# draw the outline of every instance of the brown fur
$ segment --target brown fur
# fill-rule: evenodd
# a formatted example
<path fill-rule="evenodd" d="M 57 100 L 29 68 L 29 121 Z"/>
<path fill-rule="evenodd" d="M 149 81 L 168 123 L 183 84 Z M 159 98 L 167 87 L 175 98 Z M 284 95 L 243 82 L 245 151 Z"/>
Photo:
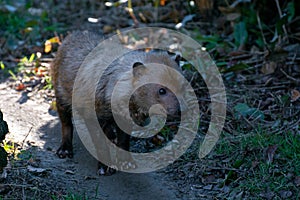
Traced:
<path fill-rule="evenodd" d="M 117 128 L 115 132 L 111 129 L 115 126 L 110 105 L 112 92 L 117 81 L 120 80 L 124 82 L 122 90 L 123 93 L 118 94 L 120 106 L 126 106 L 126 104 L 122 104 L 123 96 L 126 96 L 130 88 L 132 88 L 143 78 L 148 63 L 158 63 L 169 66 L 178 71 L 180 71 L 178 64 L 167 52 L 151 52 L 147 53 L 142 51 L 133 51 L 111 63 L 108 68 L 104 71 L 103 75 L 99 82 L 96 94 L 95 105 L 98 120 L 109 139 L 113 139 L 117 138 L 117 145 L 129 151 L 129 135 L 123 133 Z M 62 142 L 60 147 L 57 151 L 57 155 L 61 158 L 73 156 L 72 143 L 72 137 L 73 131 L 71 105 L 72 107 L 72 92 L 75 78 L 78 70 L 85 57 L 93 50 L 103 37 L 89 32 L 75 32 L 64 40 L 58 51 L 55 59 L 52 65 L 52 76 L 57 102 L 57 107 L 62 126 Z M 148 84 L 135 91 L 131 99 L 129 107 L 138 116 L 142 115 L 146 116 L 151 105 L 160 104 L 166 109 L 167 113 L 172 115 L 178 113 L 180 106 L 178 101 L 173 93 L 168 89 L 156 84 Z M 180 93 L 180 83 L 171 76 L 169 70 L 161 69 L 155 79 L 160 80 L 167 80 L 173 84 L 170 87 L 171 90 Z M 137 62 L 146 65 L 146 67 L 134 68 L 133 73 L 129 73 Z M 159 95 L 158 91 L 163 88 L 167 91 L 166 95 Z M 103 67 L 100 62 L 96 67 Z M 136 117 L 137 121 L 142 118 Z M 127 72 L 128 76 L 124 76 Z"/>

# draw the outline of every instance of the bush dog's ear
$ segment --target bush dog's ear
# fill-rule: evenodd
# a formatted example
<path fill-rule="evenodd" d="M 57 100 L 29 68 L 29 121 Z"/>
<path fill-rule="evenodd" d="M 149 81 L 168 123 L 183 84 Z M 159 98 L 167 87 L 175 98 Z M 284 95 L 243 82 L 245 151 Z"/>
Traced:
<path fill-rule="evenodd" d="M 135 77 L 139 77 L 143 75 L 144 74 L 145 74 L 146 67 L 145 67 L 143 63 L 139 62 L 135 62 L 133 65 L 133 76 Z"/>

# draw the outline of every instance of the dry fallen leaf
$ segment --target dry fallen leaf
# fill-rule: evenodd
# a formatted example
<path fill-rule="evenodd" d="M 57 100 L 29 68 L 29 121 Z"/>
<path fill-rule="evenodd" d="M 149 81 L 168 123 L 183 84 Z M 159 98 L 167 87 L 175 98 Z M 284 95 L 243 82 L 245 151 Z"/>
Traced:
<path fill-rule="evenodd" d="M 196 1 L 196 5 L 197 5 L 200 12 L 203 16 L 203 17 L 207 16 L 207 14 L 213 10 L 214 5 L 214 1 L 208 0 L 196 0 L 195 3 Z"/>
<path fill-rule="evenodd" d="M 227 7 L 219 6 L 218 8 L 221 13 L 225 15 L 231 13 L 238 12 L 238 9 L 235 7 L 230 7 L 232 6 Z"/>
<path fill-rule="evenodd" d="M 162 136 L 156 135 L 152 138 L 152 143 L 156 145 L 157 146 L 161 145 L 164 141 L 165 140 Z"/>
<path fill-rule="evenodd" d="M 211 175 L 208 175 L 204 177 L 202 177 L 202 182 L 205 184 L 211 183 L 215 183 L 216 182 L 216 178 L 214 174 L 209 174 Z"/>
<path fill-rule="evenodd" d="M 298 187 L 300 186 L 300 176 L 296 176 L 294 180 L 294 184 Z"/>
<path fill-rule="evenodd" d="M 241 13 L 230 13 L 226 15 L 226 20 L 229 21 L 234 21 L 238 19 L 241 15 Z"/>
<path fill-rule="evenodd" d="M 261 71 L 263 74 L 270 74 L 274 73 L 277 67 L 277 66 L 276 62 L 272 61 L 266 63 L 262 66 Z"/>
<path fill-rule="evenodd" d="M 266 151 L 267 161 L 268 164 L 270 164 L 274 161 L 273 160 L 275 153 L 276 149 L 277 151 L 278 146 L 276 145 L 272 145 L 268 147 Z"/>
<path fill-rule="evenodd" d="M 165 6 L 166 0 L 160 0 L 160 4 L 161 6 Z"/>
<path fill-rule="evenodd" d="M 50 107 L 49 109 L 52 110 L 57 111 L 56 101 L 55 100 L 51 102 Z"/>
<path fill-rule="evenodd" d="M 44 77 L 48 72 L 48 70 L 47 69 L 42 67 L 37 67 L 39 68 L 35 68 L 34 70 L 37 77 Z"/>
<path fill-rule="evenodd" d="M 259 164 L 259 161 L 255 160 L 253 161 L 252 161 L 251 165 L 251 169 L 252 169 L 256 168 Z"/>
<path fill-rule="evenodd" d="M 294 89 L 291 91 L 291 102 L 293 102 L 297 101 L 300 97 L 300 92 L 298 90 Z"/>
<path fill-rule="evenodd" d="M 113 31 L 113 27 L 109 25 L 104 25 L 102 31 L 103 29 L 103 33 L 105 33 L 103 34 L 110 33 Z"/>
<path fill-rule="evenodd" d="M 27 87 L 22 83 L 20 83 L 16 85 L 15 88 L 17 91 L 21 91 L 25 89 Z"/>
<path fill-rule="evenodd" d="M 61 43 L 59 37 L 56 36 L 56 37 L 51 38 L 47 40 L 46 41 L 44 45 L 45 45 L 44 51 L 46 52 L 44 53 L 48 53 L 50 52 L 52 48 L 52 44 L 56 43 L 60 44 Z"/>

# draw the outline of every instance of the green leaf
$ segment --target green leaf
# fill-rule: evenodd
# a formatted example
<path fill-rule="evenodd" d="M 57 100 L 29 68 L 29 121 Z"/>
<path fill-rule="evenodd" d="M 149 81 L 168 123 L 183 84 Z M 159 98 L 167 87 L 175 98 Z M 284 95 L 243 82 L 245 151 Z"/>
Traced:
<path fill-rule="evenodd" d="M 234 166 L 232 167 L 237 169 L 243 164 L 244 160 L 240 159 L 238 160 L 236 160 L 233 165 Z"/>
<path fill-rule="evenodd" d="M 24 64 L 24 63 L 28 63 L 28 58 L 26 56 L 22 58 L 20 62 Z"/>
<path fill-rule="evenodd" d="M 32 155 L 30 151 L 25 150 L 21 150 L 19 154 L 17 156 L 18 159 L 23 160 L 28 160 L 33 157 L 32 156 Z"/>
<path fill-rule="evenodd" d="M 154 7 L 157 8 L 159 7 L 160 1 L 161 0 L 155 0 L 154 3 Z"/>
<path fill-rule="evenodd" d="M 205 36 L 200 34 L 195 38 L 200 42 L 206 42 L 210 43 L 217 44 L 219 40 L 219 36 L 217 35 L 211 35 Z"/>
<path fill-rule="evenodd" d="M 235 24 L 234 29 L 234 37 L 236 46 L 240 46 L 241 45 L 246 44 L 246 43 L 248 39 L 248 32 L 246 26 L 247 25 L 243 22 L 238 22 L 240 23 Z"/>
<path fill-rule="evenodd" d="M 9 5 L 4 5 L 5 9 L 11 13 L 13 13 L 17 11 L 17 8 L 13 6 Z"/>
<path fill-rule="evenodd" d="M 288 18 L 288 22 L 291 22 L 295 15 L 295 6 L 294 2 L 289 2 L 287 5 L 286 10 L 287 8 Z"/>
<path fill-rule="evenodd" d="M 282 35 L 284 33 L 283 29 L 283 25 L 287 23 L 288 17 L 287 15 L 286 15 L 281 18 L 282 19 L 277 20 L 276 25 L 277 26 L 275 26 L 278 33 L 278 35 Z"/>
<path fill-rule="evenodd" d="M 264 115 L 263 112 L 256 108 L 252 108 L 250 109 L 249 110 L 248 114 L 251 118 L 255 119 L 259 119 L 263 120 L 264 119 Z"/>
<path fill-rule="evenodd" d="M 263 40 L 262 37 L 259 37 L 256 41 L 255 43 L 259 46 L 257 47 L 263 48 L 264 46 L 265 45 Z"/>
<path fill-rule="evenodd" d="M 244 63 L 240 63 L 236 64 L 227 69 L 224 70 L 224 73 L 231 72 L 233 72 L 246 69 L 249 68 L 249 65 L 248 65 Z"/>
<path fill-rule="evenodd" d="M 34 58 L 35 58 L 35 54 L 34 53 L 32 54 L 31 55 L 28 61 L 29 61 L 29 63 L 33 62 Z"/>
<path fill-rule="evenodd" d="M 12 72 L 14 71 L 8 70 L 8 73 L 12 76 L 13 80 L 17 80 L 17 78 L 15 74 Z"/>
<path fill-rule="evenodd" d="M 217 68 L 218 67 L 224 67 L 222 66 L 226 67 L 228 64 L 228 62 L 222 61 L 218 61 L 220 62 L 216 61 Z"/>
<path fill-rule="evenodd" d="M 25 26 L 28 27 L 32 27 L 37 26 L 39 22 L 36 20 L 31 20 L 27 21 Z"/>
<path fill-rule="evenodd" d="M 280 99 L 282 104 L 285 105 L 288 103 L 289 103 L 290 96 L 288 95 L 283 95 L 283 97 L 282 95 Z"/>
<path fill-rule="evenodd" d="M 238 113 L 235 113 L 235 116 L 238 120 L 239 116 L 240 115 L 241 115 L 245 117 L 251 117 L 253 119 L 258 119 L 256 118 L 263 120 L 264 118 L 264 113 L 258 109 L 256 108 L 252 108 L 247 105 L 248 104 L 242 103 L 238 103 L 234 108 L 234 110 Z"/>
<path fill-rule="evenodd" d="M 235 111 L 246 117 L 249 111 L 250 107 L 246 104 L 242 103 L 238 103 L 234 108 Z"/>
<path fill-rule="evenodd" d="M 5 150 L 5 151 L 9 152 L 13 152 L 15 148 L 14 143 L 10 144 L 6 142 L 4 142 L 3 147 Z"/>
<path fill-rule="evenodd" d="M 5 68 L 5 66 L 3 62 L 1 60 L 0 65 L 0 67 L 3 71 Z"/>

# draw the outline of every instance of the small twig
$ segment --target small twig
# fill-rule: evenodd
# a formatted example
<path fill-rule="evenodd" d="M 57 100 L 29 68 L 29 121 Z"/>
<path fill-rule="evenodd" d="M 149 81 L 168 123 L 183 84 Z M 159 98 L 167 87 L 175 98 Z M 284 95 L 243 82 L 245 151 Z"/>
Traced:
<path fill-rule="evenodd" d="M 2 185 L 13 187 L 20 187 L 27 188 L 35 186 L 33 185 L 27 185 L 23 184 L 25 185 L 17 184 L 4 184 Z"/>
<path fill-rule="evenodd" d="M 250 127 L 252 127 L 253 130 L 257 133 L 259 133 L 259 130 L 258 132 L 257 127 L 254 127 L 256 126 L 252 124 L 245 116 L 241 115 L 241 116 Z"/>
<path fill-rule="evenodd" d="M 25 187 L 22 187 L 22 199 L 25 200 L 26 200 Z"/>
<path fill-rule="evenodd" d="M 157 22 L 153 23 L 146 24 L 151 27 L 152 26 L 159 27 L 174 28 L 176 24 L 172 23 L 166 23 L 160 22 L 162 23 Z"/>
<path fill-rule="evenodd" d="M 296 79 L 289 75 L 281 68 L 280 67 L 280 71 L 290 80 L 298 84 L 300 83 L 300 80 Z"/>
<path fill-rule="evenodd" d="M 248 85 L 248 87 L 246 88 L 241 88 L 243 89 L 237 88 L 231 88 L 230 91 L 239 92 L 244 92 L 245 90 L 252 91 L 258 91 L 262 89 L 266 89 L 273 90 L 283 89 L 286 88 L 285 84 L 290 84 L 290 82 L 282 82 L 284 83 L 280 83 L 283 85 L 271 86 L 267 87 L 264 85 Z M 229 93 L 227 93 L 227 96 L 231 96 L 235 97 L 240 95 L 238 94 L 232 94 L 233 92 Z"/>
<path fill-rule="evenodd" d="M 214 170 L 224 170 L 235 171 L 242 172 L 245 170 L 242 170 L 234 168 L 224 167 L 220 167 L 206 166 L 208 168 Z"/>
<path fill-rule="evenodd" d="M 260 18 L 259 16 L 259 12 L 257 12 L 257 19 L 259 27 L 263 40 L 265 46 L 267 47 L 267 43 L 265 37 L 263 33 L 263 31 Z"/>
<path fill-rule="evenodd" d="M 276 4 L 279 14 L 280 18 L 282 18 L 283 17 L 279 2 L 278 0 L 275 0 Z M 287 39 L 288 37 L 288 35 L 285 25 L 282 25 L 283 30 L 286 36 Z"/>
<path fill-rule="evenodd" d="M 132 4 L 131 0 L 128 0 L 128 6 L 127 10 L 129 13 L 134 22 L 134 27 L 138 27 L 139 23 L 133 11 Z"/>
<path fill-rule="evenodd" d="M 21 148 L 23 149 L 24 144 L 31 131 L 33 127 L 30 127 L 30 128 L 28 132 L 22 142 Z"/>
<path fill-rule="evenodd" d="M 53 60 L 53 58 L 40 58 L 40 61 L 43 62 L 52 62 Z"/>
<path fill-rule="evenodd" d="M 269 135 L 272 135 L 276 133 L 286 132 L 292 128 L 299 125 L 300 121 L 300 119 L 295 122 L 289 124 L 273 131 L 271 131 L 270 130 Z"/>
<path fill-rule="evenodd" d="M 230 5 L 228 1 L 229 0 L 225 0 L 225 2 L 227 5 L 227 7 L 230 7 Z"/>
<path fill-rule="evenodd" d="M 286 132 L 296 126 L 300 123 L 300 119 L 296 121 L 282 127 L 278 129 L 273 130 L 269 129 L 272 128 L 272 124 L 270 127 L 268 127 L 269 132 L 268 130 L 267 135 L 272 135 L 278 133 Z M 220 140 L 233 141 L 237 141 L 241 138 L 244 138 L 253 137 L 256 133 L 251 132 L 246 134 L 241 135 L 240 132 L 238 132 L 234 130 L 231 131 L 235 134 L 237 135 L 229 137 L 227 137 Z"/>

